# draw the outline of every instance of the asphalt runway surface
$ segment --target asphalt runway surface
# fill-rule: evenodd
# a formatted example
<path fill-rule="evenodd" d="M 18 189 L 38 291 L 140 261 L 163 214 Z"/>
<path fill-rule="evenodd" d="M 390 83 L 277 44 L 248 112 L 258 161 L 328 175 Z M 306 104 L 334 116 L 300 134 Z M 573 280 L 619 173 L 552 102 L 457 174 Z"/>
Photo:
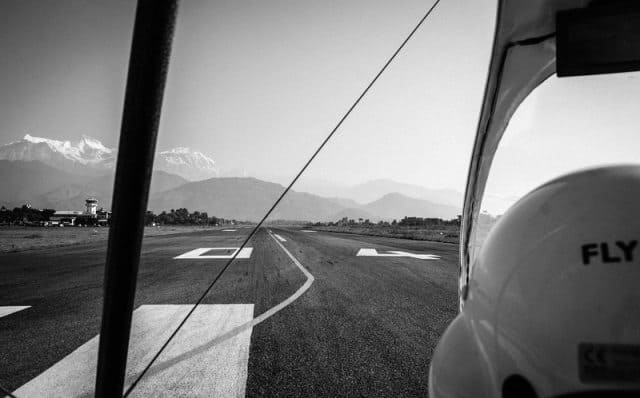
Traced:
<path fill-rule="evenodd" d="M 458 245 L 272 227 L 260 229 L 247 246 L 252 249 L 247 258 L 235 260 L 203 302 L 211 312 L 203 313 L 198 321 L 207 334 L 196 338 L 196 346 L 176 345 L 185 351 L 151 369 L 149 377 L 160 375 L 161 382 L 176 368 L 195 355 L 201 363 L 214 354 L 217 361 L 230 360 L 239 371 L 216 374 L 210 382 L 232 386 L 235 395 L 258 396 L 426 396 L 428 389 L 428 366 L 437 341 L 457 312 Z M 35 380 L 52 367 L 73 373 L 61 361 L 70 354 L 70 363 L 99 332 L 106 242 L 0 255 L 0 308 L 11 306 L 30 306 L 0 318 L 0 385 L 13 392 L 23 385 L 39 387 Z M 167 307 L 182 311 L 195 302 L 227 260 L 219 257 L 230 256 L 251 230 L 240 228 L 234 231 L 206 231 L 144 238 L 135 305 L 142 320 L 144 314 L 154 314 L 156 322 L 164 322 L 163 312 Z M 130 346 L 130 358 L 137 358 L 131 351 L 134 344 L 151 351 L 164 340 L 157 333 L 150 344 L 142 329 Z M 221 340 L 207 323 L 209 318 L 226 337 Z M 214 319 L 206 317 L 224 308 L 225 315 Z M 201 250 L 191 257 L 175 259 L 200 248 L 216 250 Z M 209 351 L 218 344 L 229 346 L 225 350 Z M 430 254 L 429 259 L 415 258 L 414 254 Z M 165 386 L 164 395 L 171 395 L 171 387 Z"/>

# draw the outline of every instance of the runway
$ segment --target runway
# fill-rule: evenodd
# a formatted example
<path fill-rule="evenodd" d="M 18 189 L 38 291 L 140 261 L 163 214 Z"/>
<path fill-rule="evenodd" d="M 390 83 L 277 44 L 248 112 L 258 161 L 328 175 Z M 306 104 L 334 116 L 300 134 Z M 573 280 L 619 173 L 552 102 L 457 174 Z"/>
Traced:
<path fill-rule="evenodd" d="M 230 267 L 204 301 L 203 313 L 176 342 L 171 353 L 145 376 L 137 389 L 140 396 L 182 393 L 212 396 L 238 395 L 255 396 L 325 396 L 348 395 L 385 396 L 427 396 L 428 364 L 436 342 L 457 311 L 457 245 L 343 234 L 288 228 L 262 228 Z M 49 391 L 46 374 L 68 374 L 87 386 L 89 377 L 69 367 L 80 354 L 91 364 L 90 343 L 99 334 L 106 242 L 0 255 L 0 315 L 3 307 L 25 307 L 0 317 L 0 385 L 12 391 Z M 172 329 L 174 320 L 193 304 L 250 231 L 244 228 L 150 237 L 144 241 L 138 281 L 132 338 L 127 382 L 134 380 L 137 368 L 145 364 L 145 358 L 162 343 L 160 329 Z M 197 369 L 206 360 L 213 365 Z M 75 359 L 63 362 L 68 355 Z M 220 372 L 230 366 L 233 371 Z"/>

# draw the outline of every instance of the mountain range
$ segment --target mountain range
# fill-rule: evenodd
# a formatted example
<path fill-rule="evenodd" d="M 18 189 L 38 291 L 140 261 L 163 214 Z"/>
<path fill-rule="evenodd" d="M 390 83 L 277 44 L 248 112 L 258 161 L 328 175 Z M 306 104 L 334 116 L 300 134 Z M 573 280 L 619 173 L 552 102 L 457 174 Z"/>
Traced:
<path fill-rule="evenodd" d="M 362 204 L 368 203 L 378 199 L 389 193 L 399 193 L 408 197 L 428 200 L 436 203 L 445 204 L 453 206 L 462 207 L 463 199 L 463 194 L 458 191 L 450 189 L 432 189 L 418 185 L 399 182 L 388 179 L 377 179 L 354 185 L 341 184 L 325 180 L 306 178 L 302 177 L 294 186 L 298 190 L 313 193 L 320 196 L 333 197 L 337 195 L 341 198 Z M 276 177 L 275 180 L 282 181 L 287 181 L 288 179 L 284 177 Z"/>
<path fill-rule="evenodd" d="M 38 208 L 51 208 L 59 210 L 82 210 L 86 198 L 91 197 L 97 198 L 101 207 L 110 208 L 111 204 L 114 179 L 114 173 L 97 176 L 84 175 L 71 173 L 51 167 L 39 161 L 14 161 L 0 160 L 0 186 L 4 189 L 0 190 L 0 204 L 9 207 L 19 206 L 26 203 Z M 178 186 L 188 182 L 184 178 L 157 170 L 153 172 L 150 193 L 161 192 Z"/>
<path fill-rule="evenodd" d="M 114 172 L 117 157 L 117 149 L 104 146 L 99 140 L 84 135 L 78 142 L 63 141 L 46 138 L 36 137 L 26 134 L 23 139 L 0 146 L 0 160 L 19 161 L 39 161 L 47 165 L 58 169 L 76 174 L 89 175 L 102 175 Z M 154 169 L 177 175 L 187 180 L 194 181 L 217 177 L 219 173 L 214 160 L 200 152 L 190 150 L 189 148 L 179 147 L 157 153 L 155 157 Z"/>
<path fill-rule="evenodd" d="M 0 204 L 9 207 L 30 203 L 33 207 L 63 210 L 81 210 L 87 197 L 96 197 L 101 207 L 110 208 L 117 150 L 105 147 L 99 140 L 84 136 L 79 142 L 60 141 L 26 135 L 23 139 L 0 147 Z M 184 207 L 190 210 L 201 210 L 220 217 L 256 221 L 262 217 L 284 190 L 282 185 L 249 177 L 219 177 L 215 161 L 206 155 L 186 148 L 175 148 L 157 153 L 152 178 L 148 209 L 156 212 Z M 431 190 L 422 187 L 385 180 L 377 180 L 344 189 L 339 197 L 326 197 L 297 190 L 291 190 L 273 212 L 270 219 L 317 221 L 334 221 L 344 217 L 369 219 L 373 221 L 399 219 L 406 216 L 453 218 L 461 211 L 456 192 Z"/>

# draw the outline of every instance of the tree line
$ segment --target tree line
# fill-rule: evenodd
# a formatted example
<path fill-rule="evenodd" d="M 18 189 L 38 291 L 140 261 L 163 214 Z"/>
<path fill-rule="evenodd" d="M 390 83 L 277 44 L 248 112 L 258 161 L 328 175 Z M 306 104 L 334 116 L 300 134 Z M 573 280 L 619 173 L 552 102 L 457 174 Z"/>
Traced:
<path fill-rule="evenodd" d="M 243 224 L 233 219 L 229 219 L 213 216 L 209 216 L 207 212 L 196 211 L 192 212 L 185 208 L 180 208 L 167 211 L 162 211 L 160 215 L 148 210 L 145 215 L 145 225 L 212 225 L 235 224 Z M 28 205 L 25 205 L 11 209 L 2 206 L 0 208 L 0 224 L 19 225 L 24 225 L 39 224 L 43 222 L 50 221 L 50 217 L 55 213 L 55 209 L 39 209 L 33 208 Z"/>
<path fill-rule="evenodd" d="M 405 217 L 399 221 L 396 219 L 390 222 L 381 220 L 376 223 L 372 222 L 368 219 L 359 218 L 356 220 L 345 217 L 335 222 L 324 222 L 308 223 L 307 226 L 327 226 L 331 227 L 335 226 L 342 227 L 350 227 L 359 226 L 374 227 L 426 227 L 428 228 L 440 226 L 455 227 L 460 227 L 461 215 L 454 219 L 447 220 L 439 218 Z"/>
<path fill-rule="evenodd" d="M 26 204 L 21 207 L 16 207 L 12 209 L 9 209 L 4 206 L 0 206 L 0 224 L 24 224 L 44 222 L 49 220 L 50 216 L 54 214 L 56 210 L 50 209 L 41 209 L 43 210 L 32 208 Z"/>
<path fill-rule="evenodd" d="M 185 208 L 181 208 L 177 209 L 172 209 L 168 212 L 164 211 L 157 215 L 151 211 L 147 211 L 145 215 L 145 225 L 212 225 L 235 224 L 239 223 L 234 219 L 226 219 L 214 216 L 209 216 L 207 212 L 195 211 L 191 213 Z"/>

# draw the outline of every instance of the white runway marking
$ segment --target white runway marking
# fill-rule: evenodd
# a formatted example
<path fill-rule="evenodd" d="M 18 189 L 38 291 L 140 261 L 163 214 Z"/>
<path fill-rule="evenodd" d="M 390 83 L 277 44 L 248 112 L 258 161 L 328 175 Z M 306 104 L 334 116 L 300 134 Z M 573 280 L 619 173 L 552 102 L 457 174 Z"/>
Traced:
<path fill-rule="evenodd" d="M 429 260 L 439 260 L 441 256 L 429 254 L 416 254 L 400 251 L 390 251 L 387 253 L 378 253 L 376 249 L 361 248 L 356 255 L 359 256 L 386 257 L 405 257 L 418 259 Z"/>
<path fill-rule="evenodd" d="M 262 322 L 281 310 L 296 300 L 309 289 L 309 288 L 313 283 L 315 279 L 313 275 L 307 270 L 301 264 L 281 243 L 274 238 L 274 240 L 293 262 L 303 273 L 307 279 L 303 285 L 291 296 L 254 319 L 249 323 L 252 327 Z"/>
<path fill-rule="evenodd" d="M 239 247 L 231 247 L 229 248 L 201 248 L 195 249 L 181 255 L 174 257 L 174 259 L 229 259 L 233 258 L 233 255 L 238 251 Z M 249 248 L 245 247 L 237 254 L 236 259 L 249 259 L 251 256 L 253 248 Z M 217 253 L 219 254 L 214 254 L 204 255 L 209 252 Z"/>
<path fill-rule="evenodd" d="M 213 341 L 253 319 L 254 304 L 203 305 L 199 306 L 164 353 L 131 393 L 130 397 L 171 396 L 208 397 L 245 397 L 249 352 L 252 328 L 248 327 L 216 345 L 194 352 L 194 348 L 202 346 L 203 342 Z M 99 336 L 96 336 L 53 366 L 14 392 L 17 397 L 66 397 L 93 396 Z M 133 313 L 131 337 L 125 386 L 129 386 L 192 307 L 192 305 L 143 305 Z"/>
<path fill-rule="evenodd" d="M 25 309 L 30 308 L 30 306 L 0 306 L 0 318 L 11 314 Z"/>
<path fill-rule="evenodd" d="M 285 239 L 281 236 L 277 234 L 273 234 L 278 240 L 282 242 L 286 242 L 286 239 Z"/>
<path fill-rule="evenodd" d="M 307 279 L 303 285 L 292 295 L 275 306 L 250 321 L 238 326 L 222 335 L 218 336 L 214 339 L 206 342 L 186 353 L 182 355 L 188 357 L 198 354 L 218 345 L 223 343 L 239 334 L 251 329 L 280 311 L 292 303 L 308 290 L 313 283 L 315 279 L 313 275 L 303 267 L 301 263 L 274 237 L 270 234 L 274 240 L 293 262 L 303 273 Z M 152 369 L 158 368 L 162 369 L 166 366 L 171 366 L 171 360 L 168 364 L 162 363 L 157 363 Z"/>
<path fill-rule="evenodd" d="M 308 233 L 314 233 L 317 231 L 309 230 L 301 230 L 301 232 Z"/>
<path fill-rule="evenodd" d="M 238 230 L 234 229 L 225 229 L 221 231 L 225 232 L 235 232 Z"/>
<path fill-rule="evenodd" d="M 253 327 L 266 320 L 295 301 L 310 288 L 316 278 L 273 236 L 274 240 L 306 277 L 305 283 L 290 297 L 253 319 L 253 304 L 247 321 L 240 323 L 241 317 L 210 315 L 203 307 L 234 307 L 247 305 L 200 305 L 174 341 L 133 391 L 131 397 L 160 396 L 228 396 L 243 397 L 245 393 L 250 339 Z M 95 337 L 52 367 L 16 391 L 15 396 L 38 396 L 37 391 L 47 391 L 48 396 L 91 396 L 94 388 L 98 338 Z M 175 305 L 171 306 L 143 306 L 134 312 L 125 390 L 129 386 L 181 320 L 192 305 Z M 174 307 L 181 312 L 164 323 L 153 317 L 137 315 L 144 307 Z M 153 331 L 150 337 L 145 336 Z M 149 348 L 150 343 L 155 345 Z"/>

